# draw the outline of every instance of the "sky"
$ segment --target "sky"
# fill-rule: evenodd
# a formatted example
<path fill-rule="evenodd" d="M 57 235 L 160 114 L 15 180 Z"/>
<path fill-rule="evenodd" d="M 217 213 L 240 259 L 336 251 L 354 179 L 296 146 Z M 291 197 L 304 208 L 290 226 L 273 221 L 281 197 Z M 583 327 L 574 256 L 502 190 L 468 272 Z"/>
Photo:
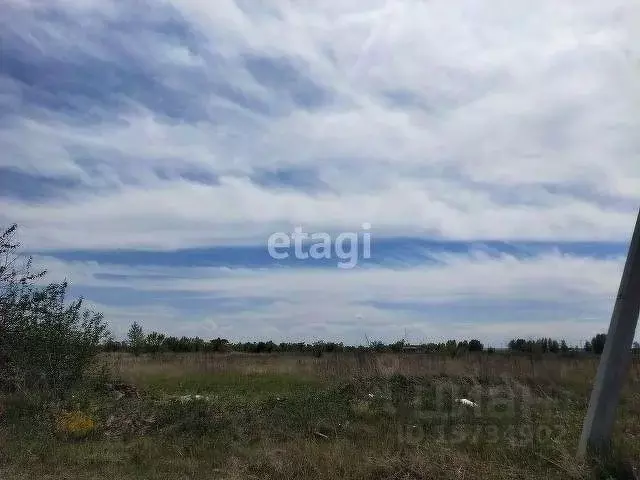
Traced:
<path fill-rule="evenodd" d="M 514 337 L 553 336 L 577 344 L 607 329 L 640 199 L 640 3 L 623 0 L 504 0 L 329 0 L 217 1 L 4 0 L 0 6 L 0 226 L 18 222 L 23 249 L 49 270 L 49 281 L 69 280 L 73 292 L 104 313 L 115 335 L 121 337 L 135 320 L 147 331 L 233 340 L 313 341 L 322 339 L 358 345 L 369 340 L 422 342 L 479 337 L 487 345 L 501 346 Z M 321 258 L 305 257 L 283 244 L 296 229 L 326 240 Z M 284 259 L 270 256 L 269 238 L 279 232 Z M 345 249 L 358 255 L 344 268 Z M 309 253 L 312 244 L 303 241 L 298 250 Z"/>

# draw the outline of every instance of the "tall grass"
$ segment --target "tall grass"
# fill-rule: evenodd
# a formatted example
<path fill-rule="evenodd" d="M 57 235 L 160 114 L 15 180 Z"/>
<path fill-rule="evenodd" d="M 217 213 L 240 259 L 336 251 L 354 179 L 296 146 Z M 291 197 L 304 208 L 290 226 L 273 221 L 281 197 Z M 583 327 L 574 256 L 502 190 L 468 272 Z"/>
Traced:
<path fill-rule="evenodd" d="M 254 374 L 286 374 L 318 378 L 327 380 L 396 375 L 414 376 L 435 375 L 474 377 L 480 379 L 500 378 L 506 375 L 514 378 L 538 381 L 544 384 L 569 382 L 573 385 L 591 386 L 598 364 L 598 357 L 587 355 L 575 358 L 558 356 L 554 354 L 535 356 L 523 354 L 480 354 L 470 353 L 455 357 L 434 354 L 356 353 L 326 354 L 319 358 L 310 355 L 286 354 L 199 353 L 147 355 L 136 357 L 126 353 L 103 354 L 102 359 L 115 372 L 124 378 L 133 380 L 143 378 L 148 375 L 159 374 L 170 376 L 181 376 L 197 373 L 229 373 L 241 375 Z M 640 380 L 640 359 L 635 358 L 630 371 L 631 383 Z"/>

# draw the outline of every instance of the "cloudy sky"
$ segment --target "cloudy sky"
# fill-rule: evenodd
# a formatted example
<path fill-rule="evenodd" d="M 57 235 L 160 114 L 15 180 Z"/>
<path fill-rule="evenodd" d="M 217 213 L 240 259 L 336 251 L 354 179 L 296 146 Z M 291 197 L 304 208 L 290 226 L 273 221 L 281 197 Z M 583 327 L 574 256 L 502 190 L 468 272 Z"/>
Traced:
<path fill-rule="evenodd" d="M 22 245 L 50 270 L 50 279 L 69 278 L 75 292 L 103 311 L 118 335 L 135 319 L 147 329 L 206 338 L 297 340 L 326 339 L 358 344 L 368 339 L 417 341 L 476 337 L 498 346 L 514 336 L 555 335 L 576 343 L 606 329 L 640 200 L 640 9 L 637 2 L 590 0 L 328 0 L 216 1 L 4 0 L 0 6 L 0 224 L 19 223 Z M 340 232 L 362 233 L 365 223 L 371 224 L 371 258 L 360 258 L 356 268 L 338 268 L 334 249 L 329 259 L 270 258 L 266 241 L 273 232 L 327 232 L 334 240 Z"/>

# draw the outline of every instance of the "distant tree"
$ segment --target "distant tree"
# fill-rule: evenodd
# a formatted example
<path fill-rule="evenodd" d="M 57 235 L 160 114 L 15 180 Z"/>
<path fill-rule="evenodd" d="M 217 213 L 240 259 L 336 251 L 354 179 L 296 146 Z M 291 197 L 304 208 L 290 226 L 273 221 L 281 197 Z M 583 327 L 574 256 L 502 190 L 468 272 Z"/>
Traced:
<path fill-rule="evenodd" d="M 584 345 L 584 351 L 587 352 L 592 352 L 593 350 L 592 344 L 590 341 L 586 341 Z"/>
<path fill-rule="evenodd" d="M 602 333 L 600 333 L 593 337 L 591 341 L 591 344 L 593 352 L 597 354 L 601 354 L 604 350 L 606 339 L 606 334 Z"/>
<path fill-rule="evenodd" d="M 569 350 L 569 348 L 565 340 L 563 339 L 560 343 L 560 351 L 563 353 L 567 353 Z"/>
<path fill-rule="evenodd" d="M 318 341 L 313 344 L 313 354 L 316 358 L 320 358 L 326 351 L 326 346 L 325 342 L 321 341 Z"/>
<path fill-rule="evenodd" d="M 228 348 L 229 342 L 227 339 L 223 339 L 218 337 L 218 338 L 214 339 L 209 342 L 211 351 L 216 352 L 223 352 L 227 350 Z"/>
<path fill-rule="evenodd" d="M 439 345 L 435 343 L 431 342 L 427 343 L 425 343 L 421 345 L 420 346 L 421 350 L 426 353 L 435 353 L 439 351 Z"/>
<path fill-rule="evenodd" d="M 457 341 L 453 339 L 447 341 L 444 347 L 444 349 L 449 356 L 455 357 L 457 353 Z"/>
<path fill-rule="evenodd" d="M 470 339 L 468 346 L 468 350 L 471 352 L 480 352 L 484 350 L 484 346 L 483 345 L 480 341 L 476 339 L 472 339 L 471 341 Z"/>
<path fill-rule="evenodd" d="M 531 342 L 521 338 L 517 338 L 519 339 L 514 339 L 510 340 L 508 344 L 508 348 L 513 351 L 526 352 L 531 350 Z"/>
<path fill-rule="evenodd" d="M 179 338 L 178 340 L 177 351 L 180 352 L 194 352 L 195 350 L 193 345 L 194 343 L 191 339 L 185 336 Z"/>
<path fill-rule="evenodd" d="M 560 342 L 552 338 L 545 338 L 531 339 L 526 340 L 521 338 L 509 340 L 508 348 L 513 351 L 532 353 L 538 355 L 546 353 L 557 353 L 561 351 L 568 351 L 568 348 L 564 340 Z"/>
<path fill-rule="evenodd" d="M 384 342 L 379 340 L 369 341 L 369 349 L 375 352 L 383 352 L 386 350 L 386 346 Z"/>
<path fill-rule="evenodd" d="M 198 337 L 194 337 L 196 338 L 190 339 L 191 346 L 190 347 L 190 351 L 196 352 L 200 352 L 205 350 L 205 341 Z"/>
<path fill-rule="evenodd" d="M 262 353 L 267 351 L 267 346 L 266 342 L 262 341 L 261 341 L 256 344 L 255 345 L 254 349 L 254 353 Z"/>
<path fill-rule="evenodd" d="M 533 341 L 529 342 L 529 347 L 527 351 L 532 354 L 532 358 L 534 357 L 539 358 L 543 353 L 548 352 L 548 344 L 547 339 L 540 339 Z"/>
<path fill-rule="evenodd" d="M 144 350 L 150 353 L 156 353 L 161 352 L 164 346 L 165 335 L 154 331 L 148 334 L 144 342 Z"/>
<path fill-rule="evenodd" d="M 140 355 L 144 349 L 145 343 L 145 338 L 143 330 L 141 326 L 135 321 L 131 326 L 128 332 L 127 336 L 128 338 L 130 351 L 136 356 Z"/>
<path fill-rule="evenodd" d="M 177 352 L 178 350 L 178 345 L 179 341 L 177 337 L 173 336 L 169 336 L 165 338 L 164 342 L 163 342 L 166 349 L 171 352 Z"/>

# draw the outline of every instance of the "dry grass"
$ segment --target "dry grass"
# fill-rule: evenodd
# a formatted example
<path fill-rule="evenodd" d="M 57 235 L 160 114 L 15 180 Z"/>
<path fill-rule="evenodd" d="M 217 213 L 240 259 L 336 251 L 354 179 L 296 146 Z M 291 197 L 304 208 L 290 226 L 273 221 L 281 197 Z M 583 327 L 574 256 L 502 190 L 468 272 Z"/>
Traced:
<path fill-rule="evenodd" d="M 286 374 L 330 380 L 392 375 L 419 376 L 427 375 L 468 376 L 479 378 L 494 378 L 506 375 L 515 378 L 540 380 L 546 383 L 553 382 L 589 386 L 596 372 L 598 359 L 592 356 L 569 358 L 552 355 L 534 357 L 527 355 L 511 354 L 477 355 L 473 354 L 452 358 L 443 355 L 343 353 L 337 354 L 327 354 L 319 358 L 308 355 L 284 354 L 195 354 L 167 354 L 135 357 L 128 354 L 107 354 L 102 359 L 119 375 L 132 379 L 138 379 L 159 373 L 169 376 L 182 376 L 195 373 L 264 374 Z M 640 362 L 636 359 L 630 373 L 633 382 L 640 380 Z"/>
<path fill-rule="evenodd" d="M 620 408 L 615 437 L 617 460 L 600 465 L 577 462 L 574 453 L 598 360 L 592 357 L 564 358 L 553 355 L 538 357 L 498 354 L 471 355 L 459 358 L 416 354 L 331 354 L 318 358 L 303 355 L 197 354 L 146 356 L 115 354 L 101 357 L 118 378 L 138 386 L 142 397 L 115 400 L 84 388 L 66 403 L 92 414 L 99 426 L 93 434 L 79 442 L 57 437 L 48 428 L 49 416 L 35 403 L 5 399 L 5 414 L 0 423 L 0 478 L 198 478 L 343 479 L 602 478 L 633 478 L 623 469 L 640 460 L 640 364 L 634 362 Z M 461 395 L 478 401 L 482 407 L 472 411 L 456 408 L 452 400 Z M 206 396 L 203 400 L 182 402 L 171 398 L 189 393 Z"/>

